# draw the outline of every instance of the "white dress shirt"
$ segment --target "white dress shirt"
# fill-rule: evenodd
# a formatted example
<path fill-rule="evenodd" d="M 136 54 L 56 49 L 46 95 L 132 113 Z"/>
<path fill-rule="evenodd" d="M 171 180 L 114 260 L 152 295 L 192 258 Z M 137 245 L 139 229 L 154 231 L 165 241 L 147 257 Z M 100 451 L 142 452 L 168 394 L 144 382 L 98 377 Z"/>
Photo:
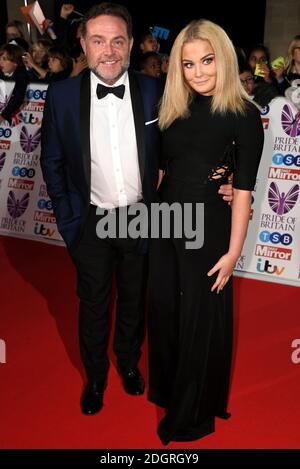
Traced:
<path fill-rule="evenodd" d="M 91 71 L 91 102 L 90 125 L 91 163 L 91 204 L 109 209 L 133 204 L 142 199 L 142 187 L 140 175 L 134 120 L 130 93 L 128 72 L 126 72 L 113 86 L 125 84 L 125 91 L 123 99 L 118 98 L 112 93 L 107 94 L 104 98 L 98 99 L 96 92 L 97 84 L 108 85 L 97 78 L 95 74 Z"/>

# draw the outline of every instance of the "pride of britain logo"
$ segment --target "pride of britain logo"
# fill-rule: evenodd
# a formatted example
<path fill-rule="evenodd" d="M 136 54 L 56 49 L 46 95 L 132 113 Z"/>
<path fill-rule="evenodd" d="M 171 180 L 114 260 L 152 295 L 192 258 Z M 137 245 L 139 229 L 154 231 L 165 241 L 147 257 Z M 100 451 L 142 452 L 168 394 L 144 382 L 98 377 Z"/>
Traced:
<path fill-rule="evenodd" d="M 282 215 L 288 213 L 295 205 L 297 201 L 299 193 L 299 185 L 297 184 L 293 185 L 290 190 L 286 193 L 284 192 L 280 192 L 278 185 L 274 182 L 271 182 L 268 192 L 268 201 L 271 208 L 277 215 Z"/>
<path fill-rule="evenodd" d="M 300 134 L 300 118 L 296 115 L 295 119 L 293 116 L 293 113 L 290 106 L 286 103 L 283 107 L 281 115 L 281 121 L 282 127 L 285 133 L 291 137 L 298 137 Z"/>
<path fill-rule="evenodd" d="M 3 153 L 0 153 L 0 173 L 2 169 L 3 169 L 6 157 L 6 153 L 5 152 L 1 152 Z"/>
<path fill-rule="evenodd" d="M 28 154 L 32 152 L 36 149 L 40 142 L 41 136 L 41 128 L 38 129 L 35 133 L 31 134 L 28 133 L 27 128 L 23 126 L 20 133 L 20 144 L 24 152 Z"/>
<path fill-rule="evenodd" d="M 10 215 L 13 219 L 19 218 L 19 217 L 23 215 L 27 208 L 29 204 L 29 195 L 28 191 L 21 199 L 16 198 L 15 194 L 13 191 L 9 191 L 8 197 L 7 200 L 7 208 Z"/>

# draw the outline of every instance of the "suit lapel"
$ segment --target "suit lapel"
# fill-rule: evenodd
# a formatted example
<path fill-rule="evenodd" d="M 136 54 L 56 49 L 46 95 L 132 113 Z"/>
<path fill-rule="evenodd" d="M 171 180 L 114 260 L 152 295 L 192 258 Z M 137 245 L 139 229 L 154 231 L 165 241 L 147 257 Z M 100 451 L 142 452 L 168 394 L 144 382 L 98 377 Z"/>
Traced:
<path fill-rule="evenodd" d="M 138 81 L 134 73 L 129 70 L 129 79 L 131 99 L 134 119 L 136 135 L 138 155 L 139 164 L 141 181 L 143 181 L 145 166 L 145 123 L 143 101 L 141 91 L 139 86 Z"/>
<path fill-rule="evenodd" d="M 91 164 L 90 141 L 90 109 L 91 103 L 90 80 L 90 72 L 88 69 L 82 76 L 80 94 L 80 126 L 81 132 L 82 152 L 84 171 L 89 190 L 90 189 L 91 183 Z"/>

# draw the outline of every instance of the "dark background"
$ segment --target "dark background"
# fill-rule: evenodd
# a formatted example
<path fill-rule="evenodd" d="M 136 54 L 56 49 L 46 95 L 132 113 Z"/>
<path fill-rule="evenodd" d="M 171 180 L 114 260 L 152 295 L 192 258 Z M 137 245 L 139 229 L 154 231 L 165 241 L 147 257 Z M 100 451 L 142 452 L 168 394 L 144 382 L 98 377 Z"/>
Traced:
<path fill-rule="evenodd" d="M 0 45 L 4 44 L 5 42 L 5 26 L 7 22 L 7 10 L 6 1 L 4 0 L 0 0 Z"/>
<path fill-rule="evenodd" d="M 235 45 L 242 47 L 247 51 L 257 42 L 263 42 L 266 0 L 252 0 L 249 5 L 232 1 L 226 2 L 218 2 L 214 1 L 202 2 L 193 0 L 193 2 L 185 2 L 181 0 L 181 7 L 175 6 L 172 2 L 168 2 L 164 0 L 122 0 L 118 2 L 124 4 L 129 10 L 133 17 L 134 31 L 134 36 L 137 42 L 141 33 L 146 27 L 155 26 L 161 26 L 171 30 L 170 36 L 168 41 L 161 41 L 161 52 L 169 52 L 174 39 L 178 33 L 187 23 L 193 19 L 205 18 L 217 23 L 224 28 L 231 38 Z M 55 15 L 59 15 L 61 5 L 68 1 L 54 0 L 40 0 L 40 4 L 44 12 L 46 17 L 54 19 Z M 4 27 L 7 21 L 6 0 L 0 0 L 0 34 L 1 44 L 5 42 Z M 67 0 L 75 4 L 75 9 L 83 13 L 93 5 L 100 2 L 93 0 Z M 250 5 L 251 13 L 247 10 Z"/>
<path fill-rule="evenodd" d="M 134 37 L 138 40 L 140 33 L 145 27 L 154 26 L 161 26 L 171 30 L 169 41 L 161 41 L 161 52 L 168 52 L 172 44 L 174 39 L 181 29 L 189 22 L 194 19 L 205 18 L 217 23 L 224 28 L 236 46 L 244 47 L 247 51 L 254 44 L 258 42 L 263 42 L 264 34 L 265 10 L 266 4 L 266 0 L 252 0 L 248 6 L 243 2 L 238 3 L 233 1 L 221 2 L 212 0 L 204 1 L 195 0 L 188 2 L 183 0 L 175 1 L 182 6 L 174 6 L 174 2 L 168 2 L 164 0 L 120 0 L 118 3 L 125 5 L 129 10 L 133 18 L 134 31 Z M 91 6 L 99 2 L 92 0 L 75 0 L 73 3 L 78 11 L 84 13 Z M 64 2 L 56 1 L 56 10 L 59 11 L 60 5 Z M 248 9 L 247 6 L 251 7 L 251 14 Z"/>

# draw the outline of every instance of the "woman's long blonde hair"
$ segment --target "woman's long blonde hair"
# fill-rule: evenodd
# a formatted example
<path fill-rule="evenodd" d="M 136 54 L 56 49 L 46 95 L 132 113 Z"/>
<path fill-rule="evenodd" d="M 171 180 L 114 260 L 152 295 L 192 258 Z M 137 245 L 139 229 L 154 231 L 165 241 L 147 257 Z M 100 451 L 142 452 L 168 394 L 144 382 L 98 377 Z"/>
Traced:
<path fill-rule="evenodd" d="M 170 54 L 169 67 L 164 94 L 161 103 L 159 115 L 159 125 L 162 130 L 169 127 L 176 118 L 188 116 L 188 107 L 192 99 L 194 92 L 186 82 L 183 75 L 182 60 L 182 48 L 184 44 L 199 39 L 209 41 L 214 51 L 217 71 L 216 86 L 211 108 L 212 112 L 218 112 L 223 113 L 229 110 L 235 113 L 245 113 L 245 100 L 250 100 L 240 81 L 237 59 L 234 47 L 231 41 L 223 29 L 214 23 L 207 20 L 201 19 L 190 23 L 180 32 L 175 41 Z"/>
<path fill-rule="evenodd" d="M 292 40 L 289 45 L 288 48 L 287 60 L 286 71 L 287 74 L 291 72 L 293 72 L 294 62 L 294 57 L 293 59 L 294 51 L 295 47 L 300 45 L 300 35 L 296 35 Z"/>

